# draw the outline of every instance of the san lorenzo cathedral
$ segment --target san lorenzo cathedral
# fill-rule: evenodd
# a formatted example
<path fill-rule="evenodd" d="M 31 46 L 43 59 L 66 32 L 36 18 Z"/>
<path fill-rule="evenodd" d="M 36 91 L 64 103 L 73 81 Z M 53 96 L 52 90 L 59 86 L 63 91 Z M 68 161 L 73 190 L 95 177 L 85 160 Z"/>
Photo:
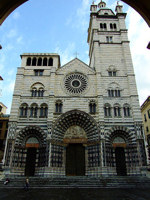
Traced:
<path fill-rule="evenodd" d="M 145 146 L 142 129 L 142 122 L 135 78 L 125 23 L 126 13 L 123 13 L 121 4 L 116 6 L 116 14 L 110 9 L 106 7 L 106 3 L 102 1 L 97 5 L 91 5 L 90 21 L 88 31 L 89 54 L 90 60 L 89 65 L 76 58 L 63 66 L 60 65 L 60 55 L 53 53 L 26 53 L 21 55 L 22 63 L 17 72 L 16 80 L 10 117 L 9 128 L 4 158 L 4 164 L 5 174 L 27 176 L 41 176 L 45 177 L 56 176 L 93 176 L 128 175 L 141 175 L 141 167 L 146 165 L 146 161 Z"/>

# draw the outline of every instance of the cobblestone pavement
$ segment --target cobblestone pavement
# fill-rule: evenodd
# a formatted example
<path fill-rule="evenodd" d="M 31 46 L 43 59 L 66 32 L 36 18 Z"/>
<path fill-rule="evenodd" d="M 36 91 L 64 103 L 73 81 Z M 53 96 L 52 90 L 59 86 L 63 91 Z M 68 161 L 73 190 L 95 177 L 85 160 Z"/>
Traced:
<path fill-rule="evenodd" d="M 150 200 L 150 189 L 77 189 L 79 188 L 73 189 L 28 189 L 30 190 L 26 191 L 23 189 L 11 189 L 8 188 L 4 189 L 0 189 L 0 200 Z"/>

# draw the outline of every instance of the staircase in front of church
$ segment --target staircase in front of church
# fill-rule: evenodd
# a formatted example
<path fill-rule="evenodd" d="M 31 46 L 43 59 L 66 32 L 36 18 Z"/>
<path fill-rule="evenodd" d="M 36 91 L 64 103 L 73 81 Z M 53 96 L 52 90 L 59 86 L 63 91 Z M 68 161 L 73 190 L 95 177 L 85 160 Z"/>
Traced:
<path fill-rule="evenodd" d="M 60 178 L 56 177 L 52 178 L 32 177 L 29 178 L 30 184 L 30 188 L 150 188 L 150 179 L 146 177 L 138 176 L 118 177 L 120 176 L 116 177 L 110 177 L 106 178 L 102 177 L 101 178 L 93 177 L 66 177 Z M 25 177 L 17 177 L 15 178 L 10 178 L 10 182 L 8 185 L 4 185 L 4 180 L 0 180 L 0 188 L 24 188 L 25 186 Z"/>

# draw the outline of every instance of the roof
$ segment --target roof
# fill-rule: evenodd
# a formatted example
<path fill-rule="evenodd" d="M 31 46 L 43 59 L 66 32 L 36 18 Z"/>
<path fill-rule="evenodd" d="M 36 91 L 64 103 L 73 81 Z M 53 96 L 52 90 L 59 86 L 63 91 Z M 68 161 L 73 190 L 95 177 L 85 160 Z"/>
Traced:
<path fill-rule="evenodd" d="M 141 106 L 141 110 L 142 110 L 147 106 L 150 101 L 150 96 L 148 96 L 148 97 Z"/>
<path fill-rule="evenodd" d="M 7 108 L 1 101 L 0 103 L 3 107 Z"/>

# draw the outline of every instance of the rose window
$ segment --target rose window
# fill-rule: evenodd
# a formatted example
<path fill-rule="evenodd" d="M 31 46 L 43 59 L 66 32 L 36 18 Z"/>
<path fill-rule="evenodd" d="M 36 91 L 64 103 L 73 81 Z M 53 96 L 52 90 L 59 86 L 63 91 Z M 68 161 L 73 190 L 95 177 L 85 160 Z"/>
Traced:
<path fill-rule="evenodd" d="M 88 84 L 87 77 L 85 75 L 77 73 L 72 73 L 74 74 L 70 74 L 66 76 L 64 83 L 65 87 L 69 93 L 74 94 L 80 94 L 86 90 Z"/>

